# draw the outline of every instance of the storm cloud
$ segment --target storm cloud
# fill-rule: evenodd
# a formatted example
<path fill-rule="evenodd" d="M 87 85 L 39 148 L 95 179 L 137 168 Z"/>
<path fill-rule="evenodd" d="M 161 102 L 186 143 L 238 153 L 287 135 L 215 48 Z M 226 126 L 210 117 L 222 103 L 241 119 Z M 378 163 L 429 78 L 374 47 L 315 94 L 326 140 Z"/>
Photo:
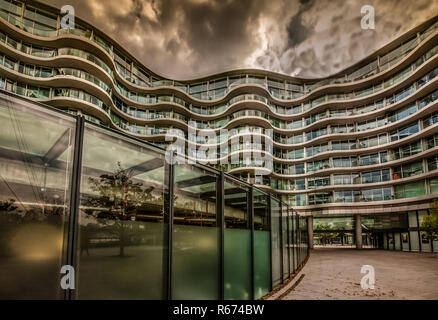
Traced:
<path fill-rule="evenodd" d="M 369 0 L 365 1 L 323 0 L 190 0 L 181 1 L 169 0 L 69 0 L 68 4 L 73 5 L 77 16 L 104 31 L 153 71 L 164 76 L 179 79 L 190 79 L 238 68 L 261 68 L 290 75 L 310 78 L 328 76 L 360 60 L 415 26 L 438 14 L 438 0 Z M 376 30 L 362 30 L 360 26 L 361 15 L 360 10 L 363 5 L 374 5 L 376 18 Z M 48 4 L 59 8 L 66 3 L 61 0 L 43 0 Z"/>

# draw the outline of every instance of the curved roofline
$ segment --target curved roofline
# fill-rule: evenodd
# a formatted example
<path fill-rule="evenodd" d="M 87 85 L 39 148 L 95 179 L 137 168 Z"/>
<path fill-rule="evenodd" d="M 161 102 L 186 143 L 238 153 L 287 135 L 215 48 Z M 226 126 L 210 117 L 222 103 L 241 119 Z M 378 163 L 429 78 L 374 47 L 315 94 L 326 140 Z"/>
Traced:
<path fill-rule="evenodd" d="M 212 73 L 199 77 L 188 79 L 179 79 L 167 77 L 157 74 L 127 50 L 118 42 L 110 36 L 92 24 L 76 16 L 75 18 L 81 24 L 90 28 L 97 32 L 98 35 L 103 37 L 125 55 L 147 71 L 153 76 L 165 80 L 170 80 L 186 84 L 206 81 L 221 77 L 237 75 L 248 73 L 256 75 L 271 76 L 280 80 L 288 80 L 300 84 L 310 84 L 324 80 L 339 77 L 358 69 L 375 59 L 378 56 L 388 52 L 395 48 L 413 36 L 420 30 L 424 29 L 438 21 L 438 14 L 424 22 L 417 25 L 366 57 L 351 65 L 337 72 L 325 77 L 312 78 L 296 77 L 281 73 L 259 68 L 244 68 L 232 69 L 218 73 Z M 42 2 L 31 0 L 18 0 L 42 10 L 59 15 L 60 9 Z"/>

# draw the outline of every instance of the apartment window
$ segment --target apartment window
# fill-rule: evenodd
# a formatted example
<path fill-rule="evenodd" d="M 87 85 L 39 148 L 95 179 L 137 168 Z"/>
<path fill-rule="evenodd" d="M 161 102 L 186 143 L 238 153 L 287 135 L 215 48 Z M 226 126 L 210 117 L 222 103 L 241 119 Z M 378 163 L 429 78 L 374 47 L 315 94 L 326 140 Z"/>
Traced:
<path fill-rule="evenodd" d="M 416 161 L 418 162 L 407 163 L 409 164 L 404 164 L 395 168 L 394 169 L 393 179 L 396 180 L 396 179 L 405 178 L 412 176 L 421 174 L 425 171 L 423 171 L 423 166 L 422 161 Z"/>
<path fill-rule="evenodd" d="M 290 159 L 299 159 L 304 157 L 304 149 L 298 149 L 290 151 L 287 154 L 287 158 Z"/>
<path fill-rule="evenodd" d="M 331 128 L 332 133 L 345 133 L 354 132 L 354 125 L 350 124 L 345 124 L 347 125 L 332 125 Z"/>
<path fill-rule="evenodd" d="M 322 193 L 308 194 L 308 199 L 309 205 L 315 205 L 329 203 L 331 202 L 331 198 L 332 194 L 331 192 L 326 192 Z"/>
<path fill-rule="evenodd" d="M 295 189 L 298 190 L 305 190 L 306 188 L 305 179 L 303 178 L 301 179 L 296 179 L 295 182 Z"/>
<path fill-rule="evenodd" d="M 397 199 L 414 197 L 421 196 L 426 194 L 425 185 L 423 180 L 418 181 L 394 186 L 395 196 Z"/>
<path fill-rule="evenodd" d="M 318 146 L 307 147 L 306 150 L 306 156 L 308 157 L 312 157 L 310 156 L 316 155 L 320 153 L 326 152 L 328 149 L 328 144 L 326 143 L 327 144 L 316 145 Z"/>
<path fill-rule="evenodd" d="M 435 179 L 431 179 L 429 180 L 430 186 L 430 192 L 431 194 L 436 193 L 438 193 L 438 178 L 433 178 Z"/>
<path fill-rule="evenodd" d="M 404 145 L 400 147 L 393 150 L 394 159 L 398 159 L 408 157 L 416 154 L 422 151 L 421 141 L 416 141 L 416 142 Z"/>
<path fill-rule="evenodd" d="M 412 94 L 414 90 L 414 87 L 412 86 L 409 87 L 395 94 L 387 100 L 387 103 L 392 104 L 397 102 Z"/>
<path fill-rule="evenodd" d="M 358 182 L 359 174 L 354 173 L 352 174 L 335 174 L 334 177 L 333 184 L 336 185 L 344 185 L 355 184 Z"/>
<path fill-rule="evenodd" d="M 388 169 L 383 169 L 385 170 L 380 170 L 367 172 L 363 172 L 362 175 L 362 183 L 376 183 L 380 182 L 389 181 L 390 179 L 390 170 Z"/>
<path fill-rule="evenodd" d="M 389 187 L 385 188 L 378 188 L 374 189 L 362 190 L 362 197 L 363 201 L 375 201 L 390 200 L 391 198 L 391 189 L 392 188 Z"/>
<path fill-rule="evenodd" d="M 438 167 L 438 156 L 435 156 L 427 159 L 428 171 L 432 171 L 437 169 Z"/>
<path fill-rule="evenodd" d="M 360 148 L 364 148 L 373 147 L 379 145 L 379 137 L 377 136 L 372 136 L 374 137 L 370 137 L 364 138 L 359 140 L 359 144 Z"/>
<path fill-rule="evenodd" d="M 435 136 L 431 136 L 427 138 L 427 149 L 434 148 L 432 147 L 438 146 L 438 135 L 433 135 Z"/>
<path fill-rule="evenodd" d="M 395 122 L 405 118 L 409 116 L 417 111 L 417 107 L 416 104 L 412 104 L 412 105 L 404 107 L 396 111 L 391 113 L 388 118 L 389 121 L 391 122 Z"/>
<path fill-rule="evenodd" d="M 297 129 L 302 127 L 302 121 L 300 120 L 295 120 L 297 121 L 293 121 L 287 122 L 286 127 L 288 129 Z"/>
<path fill-rule="evenodd" d="M 419 130 L 418 122 L 414 123 L 399 129 L 395 131 L 391 132 L 391 142 L 399 140 L 407 137 L 413 134 L 418 132 Z"/>
<path fill-rule="evenodd" d="M 333 158 L 333 166 L 336 167 L 353 167 L 357 166 L 357 157 L 343 157 L 341 158 Z"/>
<path fill-rule="evenodd" d="M 330 168 L 329 160 L 327 159 L 325 160 L 321 160 L 307 163 L 307 170 L 308 172 L 312 172 L 324 169 Z"/>
<path fill-rule="evenodd" d="M 435 124 L 438 123 L 438 113 L 437 113 L 428 117 L 423 120 L 424 128 L 426 128 Z"/>
<path fill-rule="evenodd" d="M 322 177 L 318 177 L 308 178 L 308 187 L 309 189 L 314 188 L 316 188 L 330 185 L 330 178 L 329 176 L 326 176 Z"/>
<path fill-rule="evenodd" d="M 313 123 L 322 119 L 327 118 L 327 114 L 325 111 L 318 114 L 310 116 L 307 118 L 305 120 L 306 125 L 309 125 Z"/>
<path fill-rule="evenodd" d="M 360 195 L 361 194 L 360 191 L 354 190 L 343 190 L 339 191 L 335 191 L 334 194 L 334 202 L 355 202 L 359 201 Z"/>
<path fill-rule="evenodd" d="M 356 149 L 356 141 L 354 140 L 347 140 L 343 141 L 333 141 L 332 144 L 332 150 L 349 150 Z"/>
<path fill-rule="evenodd" d="M 306 140 L 308 141 L 312 140 L 316 138 L 327 134 L 327 128 L 322 128 L 317 130 L 313 130 L 309 132 L 306 132 Z"/>
<path fill-rule="evenodd" d="M 380 163 L 379 162 L 379 154 L 377 153 L 375 154 L 373 154 L 360 156 L 359 163 L 360 166 L 366 166 L 376 164 Z"/>
<path fill-rule="evenodd" d="M 364 131 L 376 128 L 384 125 L 385 123 L 385 119 L 383 118 L 377 118 L 379 119 L 374 119 L 366 121 L 363 122 L 358 124 L 358 128 L 357 126 L 358 131 Z"/>

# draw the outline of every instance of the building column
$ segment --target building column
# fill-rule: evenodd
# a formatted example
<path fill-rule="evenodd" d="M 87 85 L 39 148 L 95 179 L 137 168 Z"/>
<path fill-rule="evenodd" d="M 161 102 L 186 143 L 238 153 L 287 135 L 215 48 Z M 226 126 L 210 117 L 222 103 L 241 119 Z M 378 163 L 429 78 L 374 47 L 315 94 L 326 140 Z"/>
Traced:
<path fill-rule="evenodd" d="M 361 215 L 357 214 L 356 216 L 355 214 L 355 235 L 356 245 L 356 249 L 362 249 L 362 232 L 361 219 Z"/>
<path fill-rule="evenodd" d="M 307 217 L 308 235 L 308 243 L 309 249 L 313 249 L 313 216 L 309 216 Z"/>

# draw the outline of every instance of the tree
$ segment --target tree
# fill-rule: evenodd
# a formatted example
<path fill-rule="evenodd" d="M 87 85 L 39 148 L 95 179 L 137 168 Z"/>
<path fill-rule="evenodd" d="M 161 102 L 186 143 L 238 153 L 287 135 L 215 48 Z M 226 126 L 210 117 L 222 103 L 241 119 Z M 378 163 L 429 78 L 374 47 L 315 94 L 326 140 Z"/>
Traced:
<path fill-rule="evenodd" d="M 438 210 L 437 199 L 435 199 L 431 206 L 429 215 L 425 216 L 421 225 L 422 234 L 426 236 L 429 240 L 433 241 L 434 240 L 438 240 Z"/>
<path fill-rule="evenodd" d="M 123 168 L 119 161 L 116 168 L 112 174 L 103 174 L 98 178 L 89 177 L 89 182 L 91 190 L 98 193 L 100 196 L 91 198 L 87 201 L 95 207 L 101 207 L 108 208 L 108 218 L 115 220 L 114 229 L 119 237 L 120 248 L 119 255 L 121 257 L 125 256 L 125 247 L 129 234 L 128 234 L 130 226 L 129 221 L 131 217 L 135 217 L 137 208 L 143 203 L 153 200 L 152 192 L 155 187 L 143 188 L 142 183 L 134 183 L 132 179 L 133 174 L 132 170 Z"/>

